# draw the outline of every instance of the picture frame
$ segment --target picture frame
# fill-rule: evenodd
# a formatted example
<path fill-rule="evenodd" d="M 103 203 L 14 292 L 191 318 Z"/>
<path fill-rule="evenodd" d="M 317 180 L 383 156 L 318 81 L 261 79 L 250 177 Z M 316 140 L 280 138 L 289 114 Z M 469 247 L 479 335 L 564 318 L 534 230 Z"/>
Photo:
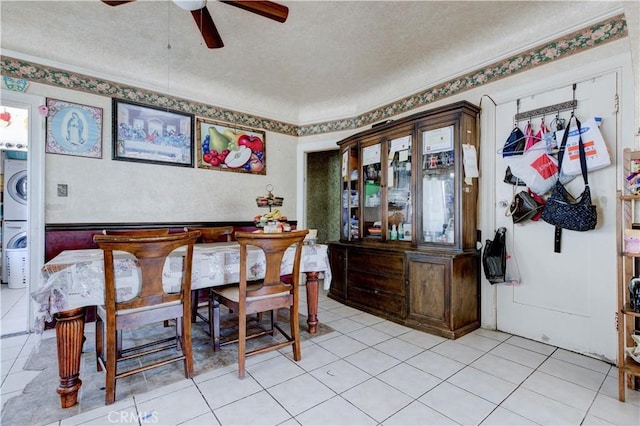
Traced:
<path fill-rule="evenodd" d="M 194 167 L 193 145 L 194 141 L 193 128 L 194 118 L 192 114 L 126 101 L 114 98 L 112 101 L 113 135 L 112 160 L 117 160 L 186 167 Z"/>
<path fill-rule="evenodd" d="M 84 105 L 51 98 L 46 98 L 46 105 L 47 109 L 45 153 L 77 156 L 89 158 L 102 158 L 103 109 L 98 107 Z"/>
<path fill-rule="evenodd" d="M 196 121 L 197 147 L 197 167 L 204 169 L 266 175 L 266 140 L 264 131 L 250 128 L 213 121 L 198 117 Z"/>

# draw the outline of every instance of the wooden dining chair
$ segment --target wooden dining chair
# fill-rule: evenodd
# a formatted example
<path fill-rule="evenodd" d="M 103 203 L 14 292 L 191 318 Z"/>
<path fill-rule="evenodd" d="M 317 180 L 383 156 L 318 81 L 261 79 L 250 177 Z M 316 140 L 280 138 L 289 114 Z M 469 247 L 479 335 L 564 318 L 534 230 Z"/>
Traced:
<path fill-rule="evenodd" d="M 238 286 L 219 288 L 213 287 L 214 351 L 219 351 L 222 344 L 232 343 L 237 340 L 220 342 L 220 303 L 238 314 L 238 377 L 243 378 L 245 374 L 245 357 L 292 345 L 294 360 L 299 361 L 301 357 L 300 337 L 298 320 L 299 304 L 299 283 L 302 242 L 309 230 L 302 230 L 286 233 L 262 233 L 236 232 L 235 237 L 240 246 L 240 281 Z M 255 283 L 247 283 L 247 269 L 252 266 L 247 263 L 248 246 L 256 246 L 265 253 L 265 280 Z M 247 314 L 269 312 L 271 316 L 271 328 L 247 336 Z M 279 331 L 287 341 L 266 345 L 250 351 L 246 351 L 246 340 L 268 334 L 274 335 L 275 330 Z M 296 243 L 293 262 L 292 283 L 284 283 L 281 279 L 281 265 L 286 250 Z M 285 332 L 278 323 L 277 313 L 280 308 L 289 308 L 290 333 Z"/>
<path fill-rule="evenodd" d="M 103 235 L 114 235 L 137 236 L 149 236 L 147 237 L 156 236 L 161 236 L 169 234 L 169 228 L 159 228 L 157 229 L 107 229 L 103 230 Z"/>
<path fill-rule="evenodd" d="M 96 350 L 98 371 L 106 370 L 106 383 L 105 404 L 112 404 L 115 400 L 116 380 L 134 374 L 174 362 L 183 361 L 185 377 L 191 378 L 193 374 L 193 363 L 191 335 L 190 307 L 191 276 L 193 253 L 193 246 L 200 235 L 197 231 L 159 236 L 105 235 L 94 235 L 94 241 L 104 252 L 105 304 L 97 307 L 96 328 Z M 118 300 L 116 285 L 118 278 L 114 260 L 114 251 L 125 252 L 133 256 L 139 269 L 140 287 L 138 294 L 125 301 Z M 132 329 L 153 323 L 165 321 L 176 318 L 176 332 L 175 336 L 127 348 L 121 348 L 121 333 L 126 329 Z M 163 286 L 163 270 L 168 257 L 175 249 L 186 246 L 179 280 L 180 288 L 177 293 L 165 293 Z M 152 360 L 142 358 L 136 366 L 119 372 L 118 363 L 171 349 L 180 350 L 179 354 L 172 354 L 160 359 L 154 356 Z"/>
<path fill-rule="evenodd" d="M 103 235 L 112 235 L 135 236 L 146 236 L 148 237 L 169 235 L 169 228 L 157 228 L 155 229 L 103 229 Z M 121 352 L 122 344 L 122 335 L 120 332 L 118 335 L 117 348 L 118 346 L 118 354 L 122 353 Z M 169 327 L 169 321 L 164 321 L 165 327 Z"/>
<path fill-rule="evenodd" d="M 234 228 L 233 226 L 222 226 L 220 227 L 186 227 L 184 231 L 192 231 L 196 230 L 200 231 L 201 235 L 198 242 L 201 243 L 230 242 L 232 239 Z"/>
<path fill-rule="evenodd" d="M 213 310 L 212 295 L 210 289 L 203 289 L 201 290 L 192 290 L 192 314 L 191 319 L 193 324 L 199 318 L 208 323 L 209 328 L 208 333 L 213 336 L 212 308 Z M 219 227 L 185 227 L 185 231 L 200 231 L 200 237 L 197 242 L 200 243 L 231 242 L 234 230 L 233 226 L 223 226 Z M 200 313 L 200 309 L 206 307 L 208 312 L 207 316 Z M 206 292 L 206 299 L 201 301 L 203 291 Z"/>

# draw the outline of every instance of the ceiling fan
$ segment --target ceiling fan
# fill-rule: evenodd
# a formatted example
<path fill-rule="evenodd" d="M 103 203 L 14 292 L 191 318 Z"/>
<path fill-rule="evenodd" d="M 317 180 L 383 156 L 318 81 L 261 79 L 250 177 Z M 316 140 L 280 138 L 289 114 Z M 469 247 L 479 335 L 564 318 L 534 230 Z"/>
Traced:
<path fill-rule="evenodd" d="M 197 25 L 208 48 L 220 48 L 224 46 L 222 39 L 206 6 L 207 0 L 173 0 L 180 8 L 190 11 Z M 288 16 L 288 7 L 280 4 L 269 1 L 227 1 L 219 0 L 222 2 L 279 22 L 284 23 Z M 116 1 L 102 0 L 103 3 L 112 6 L 117 6 L 135 1 L 136 0 L 124 0 Z"/>

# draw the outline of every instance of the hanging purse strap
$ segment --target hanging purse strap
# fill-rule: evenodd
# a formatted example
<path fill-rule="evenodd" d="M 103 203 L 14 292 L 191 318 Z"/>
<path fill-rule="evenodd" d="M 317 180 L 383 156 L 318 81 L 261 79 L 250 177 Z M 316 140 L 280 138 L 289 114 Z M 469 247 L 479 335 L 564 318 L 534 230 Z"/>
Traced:
<path fill-rule="evenodd" d="M 581 123 L 576 116 L 572 113 L 571 117 L 567 126 L 564 132 L 561 144 L 559 148 L 558 155 L 558 180 L 560 177 L 560 173 L 562 169 L 562 164 L 565 153 L 568 138 L 571 127 L 571 121 L 575 120 L 577 126 L 578 132 L 578 143 L 581 171 L 585 185 L 585 186 L 589 186 L 587 172 L 586 155 L 581 135 Z"/>
<path fill-rule="evenodd" d="M 563 137 L 558 152 L 558 182 L 559 182 L 562 169 L 562 164 L 565 153 L 568 138 L 571 128 L 571 121 L 575 120 L 578 130 L 578 145 L 581 170 L 582 176 L 586 187 L 589 187 L 587 172 L 586 155 L 581 135 L 581 124 L 577 117 L 576 118 L 573 112 L 563 134 Z M 562 228 L 556 226 L 554 236 L 554 253 L 561 253 L 561 242 Z"/>

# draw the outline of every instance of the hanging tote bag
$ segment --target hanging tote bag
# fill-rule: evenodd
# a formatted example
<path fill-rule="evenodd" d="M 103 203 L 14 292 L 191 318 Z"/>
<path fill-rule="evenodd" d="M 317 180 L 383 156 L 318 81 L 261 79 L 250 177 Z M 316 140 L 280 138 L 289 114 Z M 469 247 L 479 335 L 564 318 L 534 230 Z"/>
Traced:
<path fill-rule="evenodd" d="M 507 157 L 517 155 L 522 155 L 524 151 L 526 140 L 524 133 L 516 125 L 509 135 L 503 147 L 502 152 L 503 157 Z"/>
<path fill-rule="evenodd" d="M 579 138 L 578 143 L 582 177 L 585 183 L 585 187 L 582 193 L 577 199 L 572 196 L 558 179 L 552 192 L 548 199 L 542 213 L 542 219 L 556 227 L 555 244 L 555 252 L 560 252 L 560 245 L 561 229 L 566 229 L 576 231 L 586 231 L 594 229 L 597 223 L 597 212 L 596 208 L 592 203 L 590 189 L 588 181 L 586 161 L 586 157 L 582 140 L 580 135 L 581 123 L 573 114 L 567 127 L 570 128 L 570 121 L 575 119 L 578 131 Z M 565 149 L 569 132 L 564 133 L 561 145 L 558 154 L 558 168 L 562 168 L 563 159 L 566 153 Z"/>
<path fill-rule="evenodd" d="M 525 151 L 529 150 L 538 140 L 541 140 L 541 138 L 534 137 L 533 128 L 533 127 L 530 122 L 528 122 L 525 128 Z"/>
<path fill-rule="evenodd" d="M 493 284 L 505 282 L 506 266 L 506 228 L 500 227 L 496 232 L 493 240 L 487 239 L 482 257 L 483 268 L 485 276 L 490 283 Z"/>
<path fill-rule="evenodd" d="M 593 118 L 581 124 L 580 129 L 570 126 L 566 129 L 558 131 L 564 140 L 564 134 L 568 133 L 567 143 L 565 150 L 565 156 L 562 167 L 562 173 L 566 175 L 573 176 L 581 174 L 582 169 L 580 159 L 578 141 L 581 139 L 583 143 L 586 160 L 586 167 L 587 171 L 594 171 L 609 166 L 611 161 L 607 146 L 597 124 L 595 119 Z"/>
<path fill-rule="evenodd" d="M 524 182 L 532 191 L 538 194 L 544 194 L 548 192 L 552 189 L 557 178 L 558 169 L 556 159 L 547 154 L 546 145 L 543 141 L 543 135 L 548 132 L 543 120 L 538 135 L 534 136 L 533 127 L 530 122 L 527 123 L 524 134 L 525 146 L 524 151 L 521 155 L 505 158 L 508 168 L 517 179 Z"/>

